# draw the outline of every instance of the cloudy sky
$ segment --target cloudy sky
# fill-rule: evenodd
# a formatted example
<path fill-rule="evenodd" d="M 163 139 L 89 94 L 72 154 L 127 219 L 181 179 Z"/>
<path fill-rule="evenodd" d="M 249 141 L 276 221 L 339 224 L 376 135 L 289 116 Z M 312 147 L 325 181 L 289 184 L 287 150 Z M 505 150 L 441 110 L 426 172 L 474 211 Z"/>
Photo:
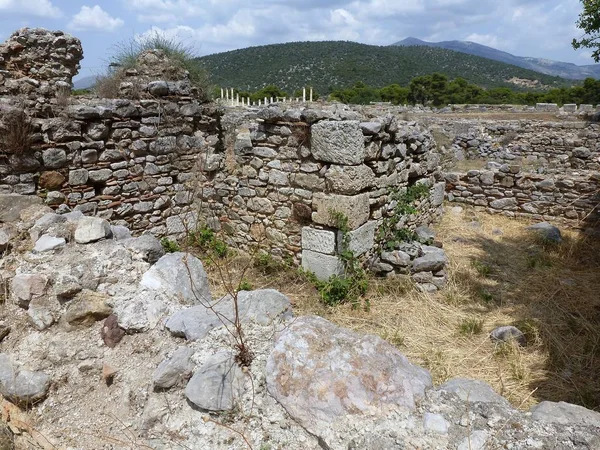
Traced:
<path fill-rule="evenodd" d="M 293 41 L 320 40 L 348 40 L 377 45 L 387 45 L 410 36 L 430 41 L 449 40 L 468 40 L 487 45 L 521 56 L 532 56 L 583 64 L 593 64 L 589 52 L 572 50 L 570 41 L 582 33 L 574 26 L 582 6 L 579 0 L 291 0 L 105 0 L 101 1 L 57 0 L 0 0 L 0 41 L 4 40 L 15 30 L 24 26 L 64 30 L 82 39 L 85 54 L 80 77 L 101 73 L 115 45 L 155 31 L 167 33 L 194 47 L 200 56 L 250 46 Z"/>

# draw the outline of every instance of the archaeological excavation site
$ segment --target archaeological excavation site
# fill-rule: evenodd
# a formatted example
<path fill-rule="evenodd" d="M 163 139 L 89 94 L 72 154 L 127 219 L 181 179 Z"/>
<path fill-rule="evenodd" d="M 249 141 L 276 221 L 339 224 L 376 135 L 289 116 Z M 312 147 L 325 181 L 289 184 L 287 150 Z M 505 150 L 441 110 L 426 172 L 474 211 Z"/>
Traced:
<path fill-rule="evenodd" d="M 163 49 L 141 51 L 133 66 L 114 71 L 97 91 L 75 96 L 71 88 L 84 54 L 79 39 L 59 31 L 23 27 L 0 46 L 0 449 L 182 449 L 327 450 L 396 449 L 600 449 L 600 126 L 594 106 L 540 104 L 536 107 L 456 105 L 440 110 L 420 106 L 354 105 L 305 98 L 298 102 L 267 100 L 259 106 L 228 99 L 212 99 Z"/>

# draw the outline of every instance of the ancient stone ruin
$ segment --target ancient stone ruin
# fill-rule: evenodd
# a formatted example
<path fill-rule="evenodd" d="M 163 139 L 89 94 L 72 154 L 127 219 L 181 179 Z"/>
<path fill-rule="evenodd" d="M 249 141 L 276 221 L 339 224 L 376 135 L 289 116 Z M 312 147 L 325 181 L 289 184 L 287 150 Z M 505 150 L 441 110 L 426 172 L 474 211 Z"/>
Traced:
<path fill-rule="evenodd" d="M 0 325 L 0 392 L 4 399 L 0 443 L 7 448 L 140 448 L 431 449 L 535 448 L 580 449 L 600 448 L 600 414 L 573 404 L 542 402 L 529 412 L 518 411 L 483 382 L 456 378 L 434 387 L 431 375 L 382 339 L 341 328 L 320 317 L 294 317 L 289 297 L 273 289 L 238 292 L 235 297 L 214 295 L 202 262 L 188 253 L 165 253 L 158 237 L 180 237 L 202 225 L 223 233 L 229 244 L 243 251 L 258 247 L 277 258 L 289 260 L 324 279 L 344 273 L 341 255 L 345 241 L 364 266 L 385 277 L 410 276 L 425 292 L 444 287 L 447 256 L 427 227 L 441 215 L 444 197 L 512 215 L 588 220 L 598 163 L 598 129 L 589 123 L 568 129 L 530 121 L 492 132 L 478 123 L 453 131 L 456 121 L 440 114 L 426 124 L 404 119 L 404 112 L 386 107 L 353 108 L 335 104 L 277 105 L 259 109 L 228 109 L 201 102 L 183 81 L 130 72 L 118 87 L 125 96 L 144 98 L 61 98 L 60 88 L 69 86 L 83 53 L 77 40 L 60 32 L 23 28 L 0 47 L 0 183 L 0 275 L 5 315 L 13 326 Z M 464 173 L 443 173 L 448 153 L 493 154 L 498 164 Z M 250 367 L 239 367 L 228 327 L 237 311 L 255 356 Z M 417 235 L 419 241 L 390 246 L 382 234 L 388 226 Z M 515 163 L 516 155 L 535 157 L 541 171 L 526 174 Z M 404 193 L 417 192 L 403 216 L 392 222 Z M 435 142 L 440 130 L 453 136 L 448 147 Z M 16 112 L 25 133 L 14 134 Z M 162 56 L 151 51 L 141 56 L 151 61 Z M 561 173 L 561 181 L 554 181 L 553 169 Z M 513 330 L 500 330 L 498 340 Z M 563 177 L 566 165 L 574 172 Z"/>

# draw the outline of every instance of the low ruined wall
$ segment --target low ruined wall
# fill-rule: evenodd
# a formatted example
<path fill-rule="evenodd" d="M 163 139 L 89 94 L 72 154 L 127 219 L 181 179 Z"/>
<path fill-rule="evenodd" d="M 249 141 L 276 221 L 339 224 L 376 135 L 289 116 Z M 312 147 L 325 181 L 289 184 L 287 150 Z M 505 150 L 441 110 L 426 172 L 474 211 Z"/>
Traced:
<path fill-rule="evenodd" d="M 598 207 L 600 200 L 600 175 L 596 173 L 577 176 L 558 176 L 523 173 L 518 165 L 505 165 L 492 170 L 470 170 L 467 174 L 449 173 L 444 176 L 447 182 L 447 196 L 449 201 L 468 204 L 484 208 L 493 213 L 500 212 L 510 216 L 520 216 L 531 217 L 541 220 L 565 219 L 569 221 L 575 221 L 592 226 L 596 225 L 600 219 L 600 211 Z"/>
<path fill-rule="evenodd" d="M 339 212 L 348 218 L 355 255 L 370 255 L 377 247 L 376 230 L 393 209 L 390 199 L 392 193 L 417 183 L 424 183 L 431 188 L 430 195 L 419 202 L 416 215 L 405 218 L 403 226 L 409 227 L 432 222 L 439 214 L 445 185 L 440 180 L 439 165 L 440 159 L 431 136 L 414 122 L 400 122 L 391 115 L 368 119 L 349 109 L 281 109 L 275 106 L 260 110 L 256 116 L 233 111 L 224 117 L 222 123 L 224 135 L 223 158 L 226 162 L 214 177 L 204 176 L 199 196 L 202 200 L 202 215 L 216 218 L 238 247 L 245 247 L 250 243 L 264 241 L 274 255 L 302 260 L 314 272 L 332 275 L 340 270 L 337 254 L 342 240 L 332 213 Z"/>
<path fill-rule="evenodd" d="M 157 235 L 167 234 L 166 224 L 170 217 L 191 210 L 192 190 L 189 186 L 195 175 L 199 154 L 211 155 L 219 144 L 219 112 L 189 99 L 132 101 L 126 100 L 102 100 L 94 99 L 71 105 L 57 112 L 57 117 L 30 119 L 31 150 L 16 154 L 11 152 L 10 143 L 4 142 L 0 158 L 0 192 L 43 196 L 48 205 L 60 212 L 78 210 L 90 215 L 98 215 L 117 223 L 126 224 L 136 231 L 148 230 Z M 10 116 L 11 109 L 0 109 L 0 121 Z"/>
<path fill-rule="evenodd" d="M 441 125 L 453 140 L 449 153 L 455 158 L 477 159 L 482 158 L 492 161 L 512 163 L 516 161 L 533 169 L 540 169 L 548 173 L 560 173 L 564 171 L 583 170 L 596 171 L 600 170 L 600 124 L 577 121 L 549 122 L 528 120 L 482 121 L 463 121 L 452 124 L 448 123 Z"/>

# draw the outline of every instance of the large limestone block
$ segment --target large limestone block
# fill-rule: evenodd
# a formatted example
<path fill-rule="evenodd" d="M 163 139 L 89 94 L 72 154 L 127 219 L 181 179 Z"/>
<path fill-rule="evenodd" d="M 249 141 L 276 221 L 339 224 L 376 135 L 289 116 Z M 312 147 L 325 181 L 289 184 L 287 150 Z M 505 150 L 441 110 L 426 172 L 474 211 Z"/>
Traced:
<path fill-rule="evenodd" d="M 350 421 L 357 424 L 361 420 L 388 416 L 396 411 L 414 410 L 418 400 L 424 397 L 425 389 L 433 384 L 428 371 L 412 364 L 392 345 L 373 335 L 362 335 L 337 326 L 322 318 L 314 316 L 299 317 L 276 337 L 274 347 L 267 360 L 266 373 L 267 390 L 301 426 L 324 441 L 330 449 L 338 430 Z"/>
<path fill-rule="evenodd" d="M 356 229 L 368 221 L 370 216 L 369 193 L 352 196 L 347 196 L 331 194 L 330 195 L 319 193 L 313 196 L 313 210 L 317 210 L 312 215 L 312 219 L 315 223 L 332 227 L 337 227 L 336 219 L 333 214 L 335 212 L 341 213 L 348 218 L 348 227 L 352 230 Z"/>
<path fill-rule="evenodd" d="M 336 236 L 333 231 L 321 230 L 309 227 L 303 227 L 302 232 L 302 247 L 303 249 L 325 254 L 332 255 L 335 253 L 336 247 Z"/>
<path fill-rule="evenodd" d="M 332 165 L 325 174 L 328 188 L 334 193 L 350 195 L 357 194 L 375 185 L 375 175 L 372 169 L 365 165 L 353 166 L 348 166 Z"/>
<path fill-rule="evenodd" d="M 302 265 L 303 269 L 314 274 L 319 280 L 324 281 L 328 280 L 330 277 L 335 275 L 340 276 L 344 273 L 344 265 L 341 259 L 338 257 L 315 252 L 308 250 L 302 250 Z"/>
<path fill-rule="evenodd" d="M 355 256 L 359 256 L 368 252 L 373 248 L 375 240 L 375 233 L 377 225 L 377 221 L 369 221 L 357 229 L 348 233 L 348 250 L 352 251 Z M 338 250 L 340 253 L 344 251 L 343 244 L 343 234 L 338 231 Z"/>
<path fill-rule="evenodd" d="M 322 121 L 312 126 L 311 131 L 311 151 L 315 159 L 322 161 L 346 165 L 358 165 L 363 163 L 365 159 L 365 153 L 364 138 L 358 121 Z"/>

